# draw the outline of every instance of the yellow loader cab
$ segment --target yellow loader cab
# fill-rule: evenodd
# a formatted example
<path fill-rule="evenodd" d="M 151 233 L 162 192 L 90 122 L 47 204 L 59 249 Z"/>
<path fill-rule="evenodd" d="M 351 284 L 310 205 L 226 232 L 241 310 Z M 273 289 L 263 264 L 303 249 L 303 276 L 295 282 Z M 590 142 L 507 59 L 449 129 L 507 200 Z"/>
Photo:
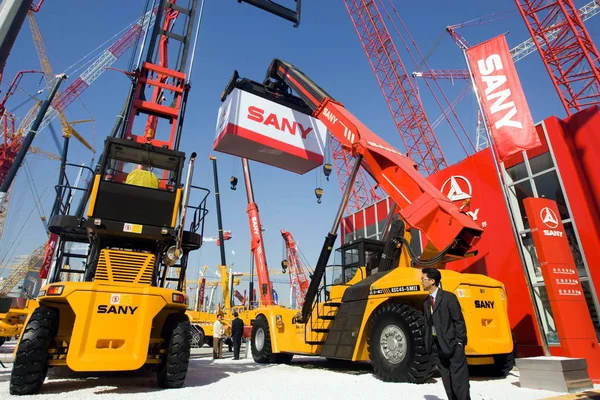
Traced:
<path fill-rule="evenodd" d="M 294 310 L 268 307 L 257 308 L 252 333 L 252 353 L 255 361 L 260 363 L 289 362 L 295 354 L 316 355 L 332 359 L 371 362 L 376 376 L 384 381 L 422 383 L 431 375 L 432 357 L 425 349 L 425 318 L 423 314 L 423 303 L 428 294 L 421 286 L 421 268 L 412 267 L 408 246 L 398 246 L 398 241 L 390 240 L 386 242 L 369 239 L 359 239 L 340 247 L 341 265 L 327 267 L 309 318 L 303 323 L 301 314 Z M 507 311 L 506 294 L 501 282 L 482 275 L 462 274 L 447 270 L 441 270 L 443 288 L 456 294 L 462 307 L 467 327 L 468 343 L 466 349 L 468 364 L 486 365 L 492 375 L 506 375 L 514 365 L 513 343 Z M 403 225 L 399 231 L 410 241 L 410 235 L 403 232 Z"/>
<path fill-rule="evenodd" d="M 191 185 L 195 152 L 189 160 L 186 179 L 182 179 L 185 156 L 183 152 L 114 137 L 107 137 L 103 154 L 89 189 L 76 188 L 68 184 L 66 174 L 62 174 L 57 187 L 58 194 L 49 223 L 49 230 L 59 236 L 55 265 L 49 275 L 48 284 L 41 289 L 38 299 L 39 306 L 30 317 L 18 344 L 10 385 L 11 394 L 30 394 L 39 392 L 49 366 L 66 366 L 75 371 L 134 371 L 147 364 L 156 365 L 158 385 L 163 388 L 181 387 L 187 372 L 191 338 L 189 318 L 186 314 L 189 299 L 182 290 L 189 252 L 201 248 L 207 197 L 210 190 Z M 127 181 L 127 175 L 140 166 L 156 175 L 159 187 L 148 187 Z M 200 204 L 196 207 L 187 204 L 192 189 L 199 189 Z M 84 193 L 79 207 L 73 207 L 71 202 L 78 189 Z M 194 212 L 188 229 L 183 229 L 187 208 Z M 78 244 L 88 244 L 87 251 L 80 253 L 70 250 Z M 87 203 L 87 216 L 82 215 Z"/>

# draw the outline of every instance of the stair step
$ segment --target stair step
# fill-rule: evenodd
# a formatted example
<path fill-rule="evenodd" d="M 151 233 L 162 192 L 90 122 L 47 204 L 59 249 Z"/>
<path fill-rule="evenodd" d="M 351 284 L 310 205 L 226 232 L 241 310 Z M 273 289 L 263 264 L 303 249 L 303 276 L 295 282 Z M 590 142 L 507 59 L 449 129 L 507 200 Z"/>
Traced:
<path fill-rule="evenodd" d="M 313 345 L 321 345 L 325 344 L 325 341 L 306 341 L 306 344 Z"/>
<path fill-rule="evenodd" d="M 316 328 L 312 329 L 313 332 L 320 333 L 328 333 L 329 331 L 329 329 L 327 328 Z"/>
<path fill-rule="evenodd" d="M 340 302 L 327 302 L 323 304 L 326 306 L 333 307 L 340 307 L 342 303 Z"/>
<path fill-rule="evenodd" d="M 329 315 L 319 315 L 318 319 L 329 320 L 334 320 L 335 318 L 335 316 Z"/>

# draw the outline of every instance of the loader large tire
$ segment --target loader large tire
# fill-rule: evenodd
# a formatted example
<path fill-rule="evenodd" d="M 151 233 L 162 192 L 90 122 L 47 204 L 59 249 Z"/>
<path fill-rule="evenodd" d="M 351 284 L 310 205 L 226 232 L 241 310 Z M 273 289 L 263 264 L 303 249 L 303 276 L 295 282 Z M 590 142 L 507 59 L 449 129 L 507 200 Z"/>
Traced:
<path fill-rule="evenodd" d="M 426 351 L 425 338 L 426 321 L 420 312 L 408 305 L 391 303 L 383 306 L 374 312 L 369 321 L 368 334 L 368 351 L 376 377 L 387 382 L 398 382 L 423 383 L 429 378 L 432 366 L 432 356 Z"/>
<path fill-rule="evenodd" d="M 0 346 L 2 346 L 4 344 L 7 339 L 6 337 L 0 337 Z"/>
<path fill-rule="evenodd" d="M 293 354 L 281 353 L 273 354 L 272 351 L 270 329 L 267 319 L 263 315 L 259 315 L 254 322 L 251 335 L 251 350 L 254 361 L 258 363 L 288 363 L 293 359 Z"/>
<path fill-rule="evenodd" d="M 48 356 L 50 344 L 58 329 L 59 321 L 59 315 L 58 310 L 44 306 L 41 306 L 34 310 L 28 322 L 23 331 L 22 336 L 17 349 L 10 380 L 10 394 L 15 395 L 26 395 L 35 394 L 39 392 L 44 381 L 48 370 Z"/>
<path fill-rule="evenodd" d="M 190 355 L 191 343 L 191 327 L 188 316 L 184 314 L 171 314 L 166 321 L 162 331 L 162 335 L 167 345 L 165 357 L 157 369 L 157 383 L 160 388 L 179 388 L 183 386 L 187 373 Z"/>

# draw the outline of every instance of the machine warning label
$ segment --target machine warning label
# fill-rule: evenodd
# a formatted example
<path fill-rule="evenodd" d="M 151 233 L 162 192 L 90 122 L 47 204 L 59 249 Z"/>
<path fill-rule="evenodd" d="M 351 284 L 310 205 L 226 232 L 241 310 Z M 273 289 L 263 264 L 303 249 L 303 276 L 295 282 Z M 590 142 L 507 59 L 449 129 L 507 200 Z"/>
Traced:
<path fill-rule="evenodd" d="M 421 290 L 419 285 L 411 285 L 407 286 L 400 286 L 388 288 L 378 289 L 374 289 L 370 290 L 369 294 L 371 295 L 390 294 L 421 291 L 419 290 Z"/>
<path fill-rule="evenodd" d="M 124 232 L 128 232 L 140 234 L 142 231 L 142 225 L 136 224 L 125 223 L 123 229 Z"/>
<path fill-rule="evenodd" d="M 110 304 L 113 305 L 131 305 L 132 303 L 132 295 L 130 294 L 111 294 L 110 300 Z"/>

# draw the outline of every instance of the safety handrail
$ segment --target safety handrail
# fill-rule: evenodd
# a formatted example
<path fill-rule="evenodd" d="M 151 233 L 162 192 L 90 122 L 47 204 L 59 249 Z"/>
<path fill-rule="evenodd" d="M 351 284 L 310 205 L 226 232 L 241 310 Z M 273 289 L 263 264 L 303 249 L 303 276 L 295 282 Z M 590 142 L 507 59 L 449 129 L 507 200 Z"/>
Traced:
<path fill-rule="evenodd" d="M 203 236 L 204 230 L 204 225 L 205 217 L 208 213 L 208 209 L 206 207 L 208 197 L 211 193 L 209 189 L 199 186 L 191 185 L 191 188 L 194 189 L 201 190 L 206 192 L 204 196 L 197 206 L 188 205 L 189 208 L 194 209 L 192 220 L 190 224 L 190 232 L 195 233 L 200 229 L 200 235 Z"/>
<path fill-rule="evenodd" d="M 83 191 L 87 193 L 89 189 L 89 185 L 82 187 L 75 186 L 70 183 L 67 175 L 66 168 L 61 168 L 61 177 L 58 182 L 66 181 L 66 184 L 60 183 L 55 185 L 56 197 L 50 216 L 51 217 L 58 215 L 69 215 L 71 204 L 74 196 L 73 195 L 75 190 Z M 67 163 L 63 163 L 64 167 L 74 167 L 91 172 L 92 177 L 94 174 L 94 170 L 83 164 Z"/>
<path fill-rule="evenodd" d="M 310 324 L 311 332 L 314 328 L 313 317 L 316 308 L 316 317 L 317 323 L 320 316 L 326 316 L 324 308 L 331 299 L 329 295 L 330 291 L 328 289 L 334 286 L 345 286 L 350 287 L 351 285 L 346 282 L 338 283 L 333 283 L 327 284 L 323 282 L 326 278 L 327 274 L 327 270 L 337 267 L 340 268 L 343 275 L 345 269 L 350 267 L 339 264 L 332 264 L 325 267 L 325 272 L 323 276 L 321 284 L 317 293 L 317 297 L 312 310 L 310 319 Z M 359 267 L 355 273 L 360 273 L 361 279 L 362 281 L 365 277 L 363 275 L 363 270 Z M 307 339 L 307 330 L 308 324 L 306 324 L 304 329 L 305 339 Z M 354 275 L 351 279 L 354 279 Z"/>

